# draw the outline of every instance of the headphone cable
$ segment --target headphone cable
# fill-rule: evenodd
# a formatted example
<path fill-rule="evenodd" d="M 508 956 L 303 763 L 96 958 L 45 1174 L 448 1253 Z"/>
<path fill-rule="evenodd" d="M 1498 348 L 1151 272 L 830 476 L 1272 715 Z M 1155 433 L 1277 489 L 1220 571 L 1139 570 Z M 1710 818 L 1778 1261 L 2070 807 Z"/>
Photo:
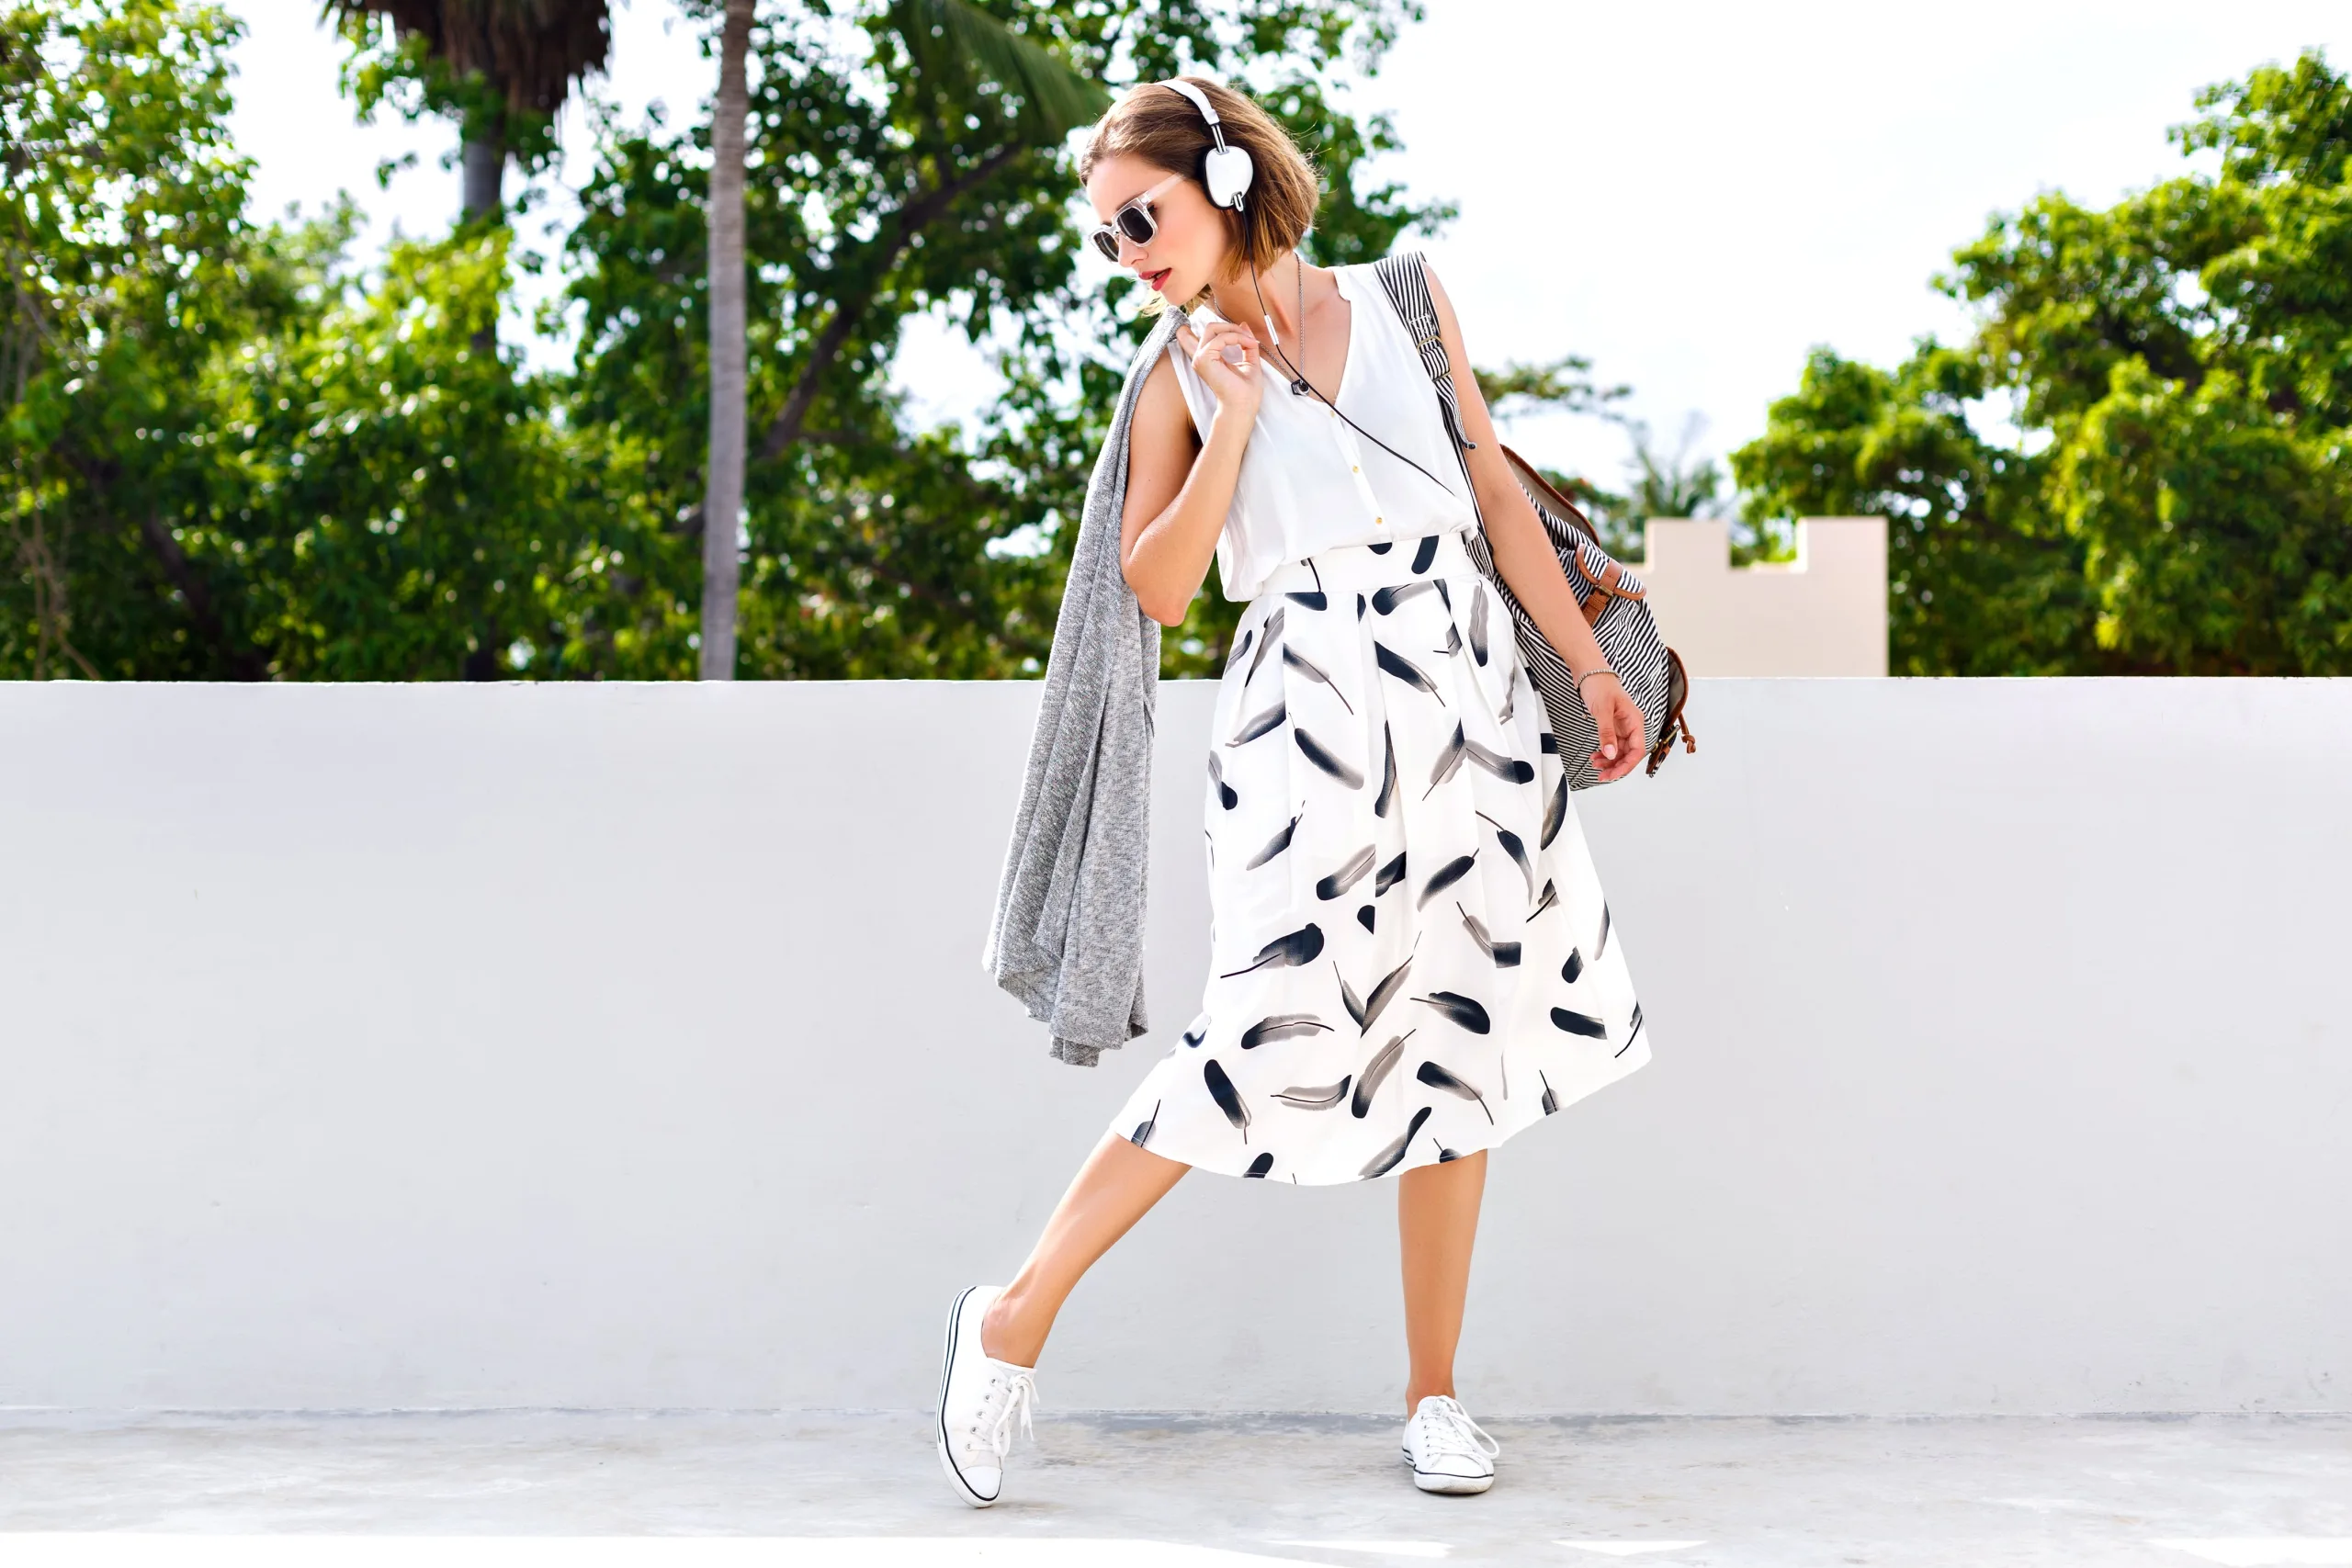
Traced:
<path fill-rule="evenodd" d="M 1311 383 L 1281 346 L 1271 311 L 1267 307 L 1258 277 L 1257 269 L 1251 269 L 1253 289 L 1257 294 L 1262 316 L 1268 323 L 1269 334 L 1272 348 L 1291 373 L 1290 391 L 1295 396 L 1310 392 L 1353 429 L 1391 455 L 1421 473 L 1456 500 L 1462 499 L 1453 489 L 1413 459 L 1396 451 L 1378 437 L 1364 430 Z M 1298 269 L 1300 333 L 1305 331 L 1304 295 L 1304 258 L 1294 249 L 1294 257 Z M 1355 352 L 1351 301 L 1350 355 Z"/>

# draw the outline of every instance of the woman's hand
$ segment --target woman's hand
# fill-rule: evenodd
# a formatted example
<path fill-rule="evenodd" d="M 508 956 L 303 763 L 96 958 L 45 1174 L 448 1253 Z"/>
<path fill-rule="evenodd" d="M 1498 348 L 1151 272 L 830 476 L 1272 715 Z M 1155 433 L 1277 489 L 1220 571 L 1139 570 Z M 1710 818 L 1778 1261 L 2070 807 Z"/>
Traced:
<path fill-rule="evenodd" d="M 1209 320 L 1196 334 L 1189 322 L 1179 326 L 1175 334 L 1194 369 L 1216 399 L 1220 412 L 1232 414 L 1246 425 L 1254 421 L 1262 389 L 1259 369 L 1259 344 L 1252 333 L 1243 324 L 1220 320 Z M 1239 347 L 1245 365 L 1238 367 L 1224 357 L 1227 346 Z"/>
<path fill-rule="evenodd" d="M 1578 694 L 1596 721 L 1600 743 L 1591 761 L 1599 779 L 1606 783 L 1624 776 L 1645 752 L 1645 722 L 1640 708 L 1628 694 L 1612 671 L 1593 671 L 1578 682 Z"/>

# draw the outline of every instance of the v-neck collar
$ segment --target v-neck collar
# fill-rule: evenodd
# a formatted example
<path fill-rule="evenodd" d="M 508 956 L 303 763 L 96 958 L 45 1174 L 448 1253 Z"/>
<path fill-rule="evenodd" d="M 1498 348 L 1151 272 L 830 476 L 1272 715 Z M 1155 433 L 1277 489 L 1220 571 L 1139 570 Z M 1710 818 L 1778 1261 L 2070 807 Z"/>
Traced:
<path fill-rule="evenodd" d="M 1335 265 L 1332 270 L 1339 293 L 1349 304 L 1348 335 L 1340 381 L 1329 399 L 1335 407 L 1342 402 L 1358 358 L 1357 349 L 1358 323 L 1363 303 L 1351 287 L 1347 265 Z M 1273 362 L 1269 356 L 1260 355 L 1261 374 L 1280 375 Z M 1216 319 L 1225 319 L 1212 302 L 1201 308 Z"/>
<path fill-rule="evenodd" d="M 1336 266 L 1332 269 L 1339 294 L 1349 302 L 1348 332 L 1341 376 L 1330 400 L 1335 407 L 1343 402 L 1345 393 L 1358 357 L 1356 342 L 1358 320 L 1361 312 L 1361 303 L 1349 285 L 1346 266 Z"/>

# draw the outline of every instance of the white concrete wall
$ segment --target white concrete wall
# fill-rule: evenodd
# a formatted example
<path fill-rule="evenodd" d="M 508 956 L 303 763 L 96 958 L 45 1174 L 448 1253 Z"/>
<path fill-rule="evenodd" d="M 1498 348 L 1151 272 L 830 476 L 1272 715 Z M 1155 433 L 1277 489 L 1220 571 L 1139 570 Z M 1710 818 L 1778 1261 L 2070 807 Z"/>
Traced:
<path fill-rule="evenodd" d="M 1733 569 L 1729 557 L 1729 525 L 1724 521 L 1655 519 L 1645 524 L 1645 560 L 1629 564 L 1644 584 L 1661 629 L 1693 676 L 1883 676 L 1888 672 L 1887 523 L 1883 517 L 1801 519 L 1795 524 L 1795 559 Z"/>
<path fill-rule="evenodd" d="M 1206 960 L 1197 795 L 1211 686 L 1163 688 L 1149 983 L 1156 1032 L 1095 1071 L 1067 1067 L 978 964 L 1036 691 L 1029 684 L 0 688 L 0 1404 L 88 1406 L 925 1406 L 950 1292 L 1008 1272 L 1126 1088 L 1189 1018 Z M 1691 705 L 1700 752 L 1578 798 L 1655 1035 L 1653 1064 L 1498 1152 L 1473 1290 L 1463 1382 L 1480 1412 L 2352 1409 L 2352 1024 L 2343 998 L 2352 682 L 1701 680 Z M 1076 1295 L 1039 1376 L 1052 1406 L 1387 1408 L 1400 1390 L 1392 1185 L 1296 1190 L 1193 1176 Z"/>

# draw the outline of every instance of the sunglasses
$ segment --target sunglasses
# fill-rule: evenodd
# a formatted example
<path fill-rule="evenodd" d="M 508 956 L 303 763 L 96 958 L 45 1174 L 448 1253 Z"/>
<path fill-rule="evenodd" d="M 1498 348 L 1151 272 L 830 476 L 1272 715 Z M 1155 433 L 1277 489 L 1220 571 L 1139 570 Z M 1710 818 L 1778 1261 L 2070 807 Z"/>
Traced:
<path fill-rule="evenodd" d="M 1109 222 L 1096 226 L 1090 236 L 1098 250 L 1114 264 L 1120 260 L 1118 238 L 1121 233 L 1138 246 L 1148 243 L 1156 235 L 1157 225 L 1148 205 L 1187 176 L 1181 174 L 1172 175 L 1120 206 Z"/>

